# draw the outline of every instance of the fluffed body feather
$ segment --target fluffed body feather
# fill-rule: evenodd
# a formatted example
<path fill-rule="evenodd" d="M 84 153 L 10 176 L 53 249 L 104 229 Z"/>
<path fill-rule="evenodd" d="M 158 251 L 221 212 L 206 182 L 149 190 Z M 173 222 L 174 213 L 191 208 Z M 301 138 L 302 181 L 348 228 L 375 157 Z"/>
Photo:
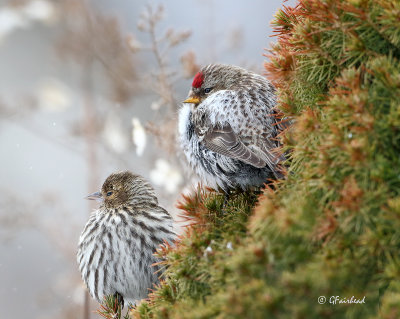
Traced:
<path fill-rule="evenodd" d="M 184 104 L 180 110 L 179 117 L 179 139 L 184 153 L 190 165 L 194 170 L 207 185 L 215 188 L 219 187 L 226 191 L 232 188 L 246 189 L 252 186 L 261 186 L 270 178 L 276 178 L 283 177 L 278 166 L 285 158 L 276 150 L 280 144 L 275 140 L 278 133 L 278 121 L 274 108 L 276 103 L 275 90 L 269 82 L 261 76 L 238 67 L 223 65 L 209 65 L 200 71 L 205 82 L 201 87 L 197 76 L 196 87 L 191 88 L 201 94 L 202 87 L 217 87 L 212 93 L 204 97 L 198 105 Z"/>
<path fill-rule="evenodd" d="M 79 239 L 77 258 L 82 277 L 92 297 L 101 302 L 104 296 L 118 293 L 123 297 L 125 302 L 135 304 L 136 301 L 147 297 L 150 288 L 159 281 L 158 266 L 151 266 L 155 263 L 160 261 L 153 255 L 157 248 L 165 241 L 172 243 L 175 237 L 172 218 L 167 211 L 158 205 L 157 199 L 151 186 L 139 176 L 133 174 L 136 184 L 130 189 L 134 195 L 129 202 L 122 202 L 114 207 L 108 207 L 104 204 L 92 213 Z"/>

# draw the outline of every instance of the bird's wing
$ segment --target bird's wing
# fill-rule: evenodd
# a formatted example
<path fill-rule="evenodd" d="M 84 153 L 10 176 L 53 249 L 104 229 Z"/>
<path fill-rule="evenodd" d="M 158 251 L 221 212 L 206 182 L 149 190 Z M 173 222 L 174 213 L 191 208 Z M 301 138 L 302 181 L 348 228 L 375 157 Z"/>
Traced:
<path fill-rule="evenodd" d="M 217 153 L 233 158 L 237 159 L 253 166 L 259 168 L 265 167 L 266 163 L 263 159 L 258 156 L 242 143 L 227 122 L 224 126 L 220 127 L 214 127 L 208 130 L 202 137 L 202 141 L 207 148 Z"/>
<path fill-rule="evenodd" d="M 274 175 L 278 178 L 282 178 L 283 175 L 279 172 L 278 165 L 279 163 L 284 161 L 285 159 L 284 155 L 280 154 L 278 154 L 276 150 L 277 146 L 272 140 L 268 139 L 263 139 L 261 143 L 260 148 L 262 152 L 262 156 L 261 156 L 266 162 L 269 168 L 273 171 Z"/>
<path fill-rule="evenodd" d="M 196 133 L 199 137 L 200 141 L 209 149 L 215 152 L 244 162 L 258 168 L 262 168 L 268 165 L 273 172 L 277 172 L 277 164 L 285 158 L 276 154 L 275 149 L 277 146 L 275 142 L 270 139 L 273 134 L 263 134 L 260 136 L 238 136 L 232 128 L 226 114 L 231 113 L 232 105 L 239 102 L 239 97 L 237 92 L 228 90 L 217 92 L 208 98 L 198 107 L 195 121 Z M 271 111 L 266 106 L 257 106 L 261 108 L 259 116 L 264 119 Z M 271 130 L 277 130 L 272 123 L 266 123 L 260 119 L 259 123 L 263 123 L 262 126 L 266 125 L 271 126 Z M 219 121 L 216 120 L 215 114 L 218 114 Z M 265 130 L 264 126 L 261 130 L 261 132 Z M 275 118 L 270 118 L 272 122 Z"/>

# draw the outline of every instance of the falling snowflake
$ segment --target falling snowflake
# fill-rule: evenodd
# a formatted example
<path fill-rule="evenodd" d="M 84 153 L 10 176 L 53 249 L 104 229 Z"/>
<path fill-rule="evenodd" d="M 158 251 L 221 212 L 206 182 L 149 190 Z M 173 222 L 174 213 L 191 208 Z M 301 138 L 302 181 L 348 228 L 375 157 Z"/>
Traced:
<path fill-rule="evenodd" d="M 34 21 L 38 21 L 46 23 L 50 23 L 55 21 L 56 17 L 56 11 L 53 3 L 49 1 L 41 0 L 34 0 L 29 2 L 21 8 L 21 12 L 29 19 Z"/>
<path fill-rule="evenodd" d="M 163 99 L 158 99 L 160 100 L 154 101 L 152 102 L 150 106 L 151 109 L 155 111 L 159 110 L 163 104 L 163 102 L 164 104 Z"/>
<path fill-rule="evenodd" d="M 178 188 L 182 181 L 182 177 L 180 173 L 176 168 L 171 166 L 168 162 L 162 159 L 158 159 L 155 164 L 155 168 L 150 172 L 150 178 L 155 185 L 162 186 L 168 193 L 172 194 L 176 192 Z"/>
<path fill-rule="evenodd" d="M 132 139 L 134 144 L 136 148 L 136 153 L 139 157 L 143 154 L 146 144 L 147 139 L 146 138 L 146 132 L 139 119 L 134 117 L 133 119 L 132 117 L 132 127 L 133 125 L 132 132 Z"/>
<path fill-rule="evenodd" d="M 111 113 L 107 116 L 103 132 L 103 136 L 107 145 L 117 153 L 121 153 L 125 152 L 128 148 L 129 141 L 127 137 L 124 133 L 122 129 L 122 124 L 120 119 Z"/>
<path fill-rule="evenodd" d="M 17 29 L 24 28 L 28 27 L 29 23 L 17 9 L 4 7 L 0 9 L 0 40 L 1 40 L 11 33 Z"/>
<path fill-rule="evenodd" d="M 212 249 L 209 245 L 204 251 L 203 256 L 206 257 L 214 251 Z"/>
<path fill-rule="evenodd" d="M 37 91 L 37 97 L 39 105 L 43 110 L 55 112 L 59 111 L 63 111 L 71 105 L 71 91 L 67 85 L 62 82 L 58 80 L 53 78 L 49 78 L 42 81 L 39 85 Z"/>
<path fill-rule="evenodd" d="M 3 6 L 0 10 L 0 40 L 4 39 L 11 33 L 19 29 L 25 29 L 32 25 L 32 22 L 51 23 L 56 21 L 56 10 L 54 5 L 51 1 L 43 0 L 33 0 L 29 1 L 22 5 L 8 6 Z"/>
<path fill-rule="evenodd" d="M 129 48 L 133 51 L 131 52 L 136 52 L 142 49 L 142 45 L 137 39 L 137 38 L 132 35 L 129 35 L 127 39 L 127 41 Z"/>

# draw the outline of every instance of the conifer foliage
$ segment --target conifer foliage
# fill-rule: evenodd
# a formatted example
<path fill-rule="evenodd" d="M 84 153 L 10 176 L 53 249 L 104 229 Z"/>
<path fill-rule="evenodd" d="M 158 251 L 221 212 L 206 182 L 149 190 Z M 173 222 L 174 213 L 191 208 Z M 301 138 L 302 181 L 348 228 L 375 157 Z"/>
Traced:
<path fill-rule="evenodd" d="M 278 89 L 280 111 L 293 119 L 294 125 L 283 137 L 289 157 L 287 179 L 276 184 L 273 190 L 267 188 L 254 209 L 255 194 L 234 195 L 224 208 L 222 194 L 199 190 L 180 205 L 186 216 L 196 222 L 187 231 L 176 249 L 168 248 L 159 253 L 165 257 L 166 278 L 146 302 L 142 303 L 130 313 L 136 318 L 400 318 L 400 6 L 399 0 L 301 0 L 296 7 L 286 7 L 278 12 L 273 23 L 279 42 L 271 49 L 270 62 L 265 65 L 270 78 Z M 361 303 L 342 303 L 358 299 Z"/>

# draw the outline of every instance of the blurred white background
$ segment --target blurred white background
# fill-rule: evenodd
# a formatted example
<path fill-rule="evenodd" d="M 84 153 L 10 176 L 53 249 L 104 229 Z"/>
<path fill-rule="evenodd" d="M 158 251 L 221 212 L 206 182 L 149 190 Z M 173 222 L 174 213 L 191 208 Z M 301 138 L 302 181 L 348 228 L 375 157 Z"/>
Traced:
<path fill-rule="evenodd" d="M 212 62 L 235 64 L 263 73 L 263 54 L 273 40 L 270 23 L 274 14 L 282 5 L 282 1 L 176 0 L 150 3 L 140 0 L 57 0 L 1 0 L 0 5 L 0 157 L 0 318 L 84 318 L 84 288 L 75 259 L 78 237 L 93 207 L 83 198 L 88 194 L 99 190 L 104 179 L 113 171 L 128 169 L 147 177 L 155 187 L 162 206 L 176 214 L 175 203 L 183 189 L 196 182 L 184 168 L 175 144 L 175 132 L 179 105 L 188 93 L 192 77 L 199 67 Z M 95 319 L 97 303 L 91 302 L 90 316 Z"/>

